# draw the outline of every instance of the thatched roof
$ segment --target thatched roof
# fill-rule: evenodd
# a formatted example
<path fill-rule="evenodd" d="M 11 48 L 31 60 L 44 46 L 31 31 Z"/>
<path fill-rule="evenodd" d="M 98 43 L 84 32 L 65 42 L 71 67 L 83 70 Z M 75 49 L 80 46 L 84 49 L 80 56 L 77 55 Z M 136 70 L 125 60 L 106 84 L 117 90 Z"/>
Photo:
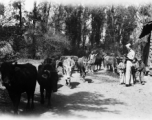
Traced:
<path fill-rule="evenodd" d="M 134 48 L 138 47 L 138 45 L 143 45 L 148 42 L 147 40 L 149 36 L 149 33 L 147 36 L 146 34 L 143 38 L 136 40 L 133 46 L 134 46 Z"/>
<path fill-rule="evenodd" d="M 139 37 L 140 38 L 142 38 L 147 35 L 151 33 L 152 27 L 152 21 L 151 21 L 147 23 L 143 26 L 143 27 L 142 31 Z"/>

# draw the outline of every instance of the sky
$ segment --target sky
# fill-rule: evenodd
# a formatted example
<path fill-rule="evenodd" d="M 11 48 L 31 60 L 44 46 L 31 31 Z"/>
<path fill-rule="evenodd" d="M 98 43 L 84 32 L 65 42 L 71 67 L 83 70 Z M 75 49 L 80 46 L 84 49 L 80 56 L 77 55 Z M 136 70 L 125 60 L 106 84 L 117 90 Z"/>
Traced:
<path fill-rule="evenodd" d="M 117 4 L 130 5 L 142 5 L 148 3 L 152 3 L 152 0 L 25 0 L 25 9 L 28 11 L 32 10 L 34 1 L 37 1 L 37 3 L 44 1 L 53 1 L 53 2 L 55 1 L 56 3 L 71 4 L 77 3 L 78 4 L 80 3 L 84 5 L 101 5 L 99 4 L 104 5 L 108 5 L 112 4 L 119 5 Z M 0 3 L 8 4 L 9 2 L 10 1 L 15 1 L 17 0 L 0 0 Z"/>

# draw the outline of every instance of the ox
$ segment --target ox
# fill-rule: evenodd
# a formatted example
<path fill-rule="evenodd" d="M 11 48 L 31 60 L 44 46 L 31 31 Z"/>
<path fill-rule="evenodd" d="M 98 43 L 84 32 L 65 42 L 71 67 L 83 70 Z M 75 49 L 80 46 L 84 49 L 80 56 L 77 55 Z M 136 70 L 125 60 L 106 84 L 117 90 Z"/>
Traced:
<path fill-rule="evenodd" d="M 97 66 L 97 70 L 101 70 L 101 65 L 104 60 L 104 58 L 102 54 L 98 53 L 95 60 L 95 65 Z"/>
<path fill-rule="evenodd" d="M 115 57 L 113 56 L 105 56 L 104 59 L 104 64 L 106 65 L 104 65 L 106 68 L 107 71 L 110 66 L 110 70 L 112 68 L 113 74 L 115 71 L 115 69 L 117 65 L 117 61 Z"/>
<path fill-rule="evenodd" d="M 65 74 L 65 71 L 63 65 L 63 61 L 66 59 L 70 58 L 70 56 L 61 56 L 60 59 L 56 60 L 56 69 L 58 69 L 58 67 L 62 67 L 62 73 Z"/>
<path fill-rule="evenodd" d="M 33 108 L 34 106 L 34 95 L 36 83 L 37 76 L 37 72 L 36 67 L 31 64 L 27 63 L 28 64 L 19 64 L 15 63 L 15 64 L 8 62 L 4 62 L 3 64 L 2 62 L 0 69 L 2 77 L 2 82 L 3 84 L 6 88 L 13 103 L 14 109 L 14 113 L 17 114 L 18 114 L 18 107 L 20 102 L 21 94 L 24 92 L 28 93 L 27 94 L 28 101 L 27 104 L 27 108 Z M 32 102 L 30 106 L 30 101 L 32 98 Z"/>
<path fill-rule="evenodd" d="M 93 72 L 94 72 L 95 68 L 96 55 L 98 55 L 93 53 L 93 50 L 89 56 L 89 58 L 88 62 L 89 66 L 88 66 L 90 71 Z"/>
<path fill-rule="evenodd" d="M 74 66 L 75 66 L 75 64 L 74 59 L 73 61 L 70 57 L 66 59 L 63 61 L 63 67 L 65 72 L 66 80 L 66 86 L 67 84 L 70 88 L 71 87 L 70 82 L 71 84 L 71 78 Z"/>
<path fill-rule="evenodd" d="M 38 66 L 38 77 L 37 79 L 40 86 L 41 102 L 41 104 L 44 104 L 44 90 L 46 90 L 46 98 L 48 98 L 48 105 L 51 105 L 50 101 L 51 97 L 51 93 L 53 92 L 57 92 L 57 83 L 59 78 L 58 77 L 57 71 L 56 71 L 55 67 L 54 63 L 55 64 L 54 62 L 50 63 L 46 63 L 46 61 L 45 59 L 43 64 L 42 62 L 42 64 Z"/>
<path fill-rule="evenodd" d="M 84 81 L 86 74 L 86 72 L 88 68 L 86 67 L 88 67 L 87 58 L 86 57 L 82 57 L 78 59 L 77 65 L 79 72 L 80 70 L 80 75 L 83 79 Z"/>
<path fill-rule="evenodd" d="M 139 77 L 139 82 L 143 85 L 144 84 L 143 81 L 144 73 L 146 72 L 146 68 L 145 65 L 141 59 L 142 58 L 137 59 L 136 57 L 133 62 L 132 71 L 132 72 L 134 83 L 136 83 L 136 73 L 138 73 Z"/>

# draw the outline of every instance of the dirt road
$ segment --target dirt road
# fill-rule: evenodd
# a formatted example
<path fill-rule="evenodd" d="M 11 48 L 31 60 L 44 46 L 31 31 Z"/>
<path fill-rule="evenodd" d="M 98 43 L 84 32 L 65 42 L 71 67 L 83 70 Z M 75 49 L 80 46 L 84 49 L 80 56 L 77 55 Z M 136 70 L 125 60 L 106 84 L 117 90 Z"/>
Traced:
<path fill-rule="evenodd" d="M 23 95 L 20 106 L 20 118 L 24 119 L 28 118 L 33 119 L 86 119 L 141 119 L 152 119 L 152 104 L 151 106 L 152 100 L 152 77 L 148 76 L 144 76 L 145 85 L 138 84 L 138 83 L 130 87 L 126 87 L 122 85 L 119 85 L 119 79 L 117 75 L 110 72 L 106 72 L 104 69 L 94 73 L 87 74 L 86 78 L 86 82 L 83 82 L 80 77 L 79 73 L 74 73 L 72 77 L 72 87 L 71 89 L 65 86 L 65 81 L 63 76 L 58 84 L 58 92 L 52 94 L 52 107 L 48 107 L 47 104 L 41 105 L 39 101 L 40 101 L 39 85 L 37 84 L 36 88 L 35 103 L 35 109 L 32 111 L 25 111 L 24 109 L 26 101 L 26 95 Z M 2 117 L 6 117 L 9 115 L 2 115 Z M 32 63 L 36 65 L 36 66 L 40 63 Z"/>

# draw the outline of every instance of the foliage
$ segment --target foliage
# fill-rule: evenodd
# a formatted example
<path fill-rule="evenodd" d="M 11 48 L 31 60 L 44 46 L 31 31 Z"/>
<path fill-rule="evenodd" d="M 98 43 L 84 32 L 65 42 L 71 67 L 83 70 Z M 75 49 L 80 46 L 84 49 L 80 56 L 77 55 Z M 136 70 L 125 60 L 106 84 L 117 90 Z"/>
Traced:
<path fill-rule="evenodd" d="M 146 43 L 147 38 L 140 39 L 138 38 L 144 23 L 152 20 L 152 5 L 150 4 L 139 6 L 140 7 L 130 6 L 126 7 L 121 5 L 117 6 L 98 6 L 94 7 L 81 5 L 68 5 L 56 4 L 49 2 L 42 2 L 38 4 L 35 1 L 34 5 L 33 10 L 29 12 L 24 10 L 24 0 L 20 0 L 12 3 L 7 6 L 0 4 L 0 41 L 5 40 L 13 43 L 12 45 L 15 52 L 20 52 L 24 54 L 24 57 L 28 57 L 35 58 L 37 52 L 41 52 L 44 57 L 48 56 L 52 56 L 58 54 L 62 55 L 65 54 L 82 56 L 86 54 L 86 50 L 100 50 L 101 49 L 107 52 L 112 53 L 112 52 L 118 55 L 126 53 L 125 45 L 129 42 L 133 43 L 136 51 L 142 52 L 144 47 Z"/>
<path fill-rule="evenodd" d="M 97 47 L 100 43 L 101 38 L 101 34 L 103 30 L 103 28 L 105 21 L 105 15 L 106 17 L 105 12 L 105 7 L 98 7 L 96 8 L 92 8 L 91 13 L 92 18 L 91 25 L 92 28 L 90 38 L 91 45 L 93 46 L 94 42 L 95 43 Z"/>
<path fill-rule="evenodd" d="M 131 6 L 130 6 L 126 8 L 122 6 L 117 6 L 119 7 L 111 7 L 111 8 L 107 10 L 107 28 L 106 32 L 105 45 L 107 49 L 107 50 L 111 50 L 113 52 L 117 54 L 124 54 L 126 51 L 125 46 L 128 42 L 132 42 L 130 36 L 135 28 L 136 28 L 136 25 L 134 16 L 136 15 L 136 11 L 135 7 Z M 117 52 L 121 51 L 120 52 L 120 53 Z M 110 43 L 112 44 L 109 44 Z"/>
<path fill-rule="evenodd" d="M 4 6 L 1 2 L 0 5 L 0 15 L 4 15 Z"/>

